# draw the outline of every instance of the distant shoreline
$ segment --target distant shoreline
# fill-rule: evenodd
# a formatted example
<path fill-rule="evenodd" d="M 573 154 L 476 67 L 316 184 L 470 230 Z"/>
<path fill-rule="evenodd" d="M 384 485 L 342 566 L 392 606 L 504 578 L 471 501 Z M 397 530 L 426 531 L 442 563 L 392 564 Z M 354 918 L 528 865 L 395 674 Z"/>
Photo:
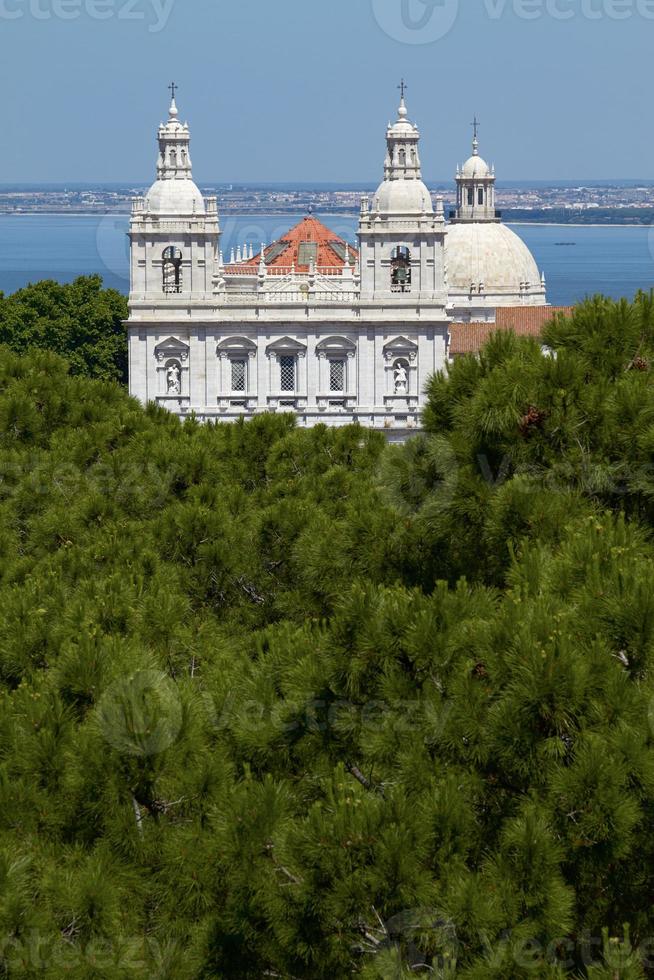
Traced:
<path fill-rule="evenodd" d="M 549 222 L 537 220 L 527 221 L 523 219 L 513 220 L 509 219 L 503 223 L 509 225 L 531 227 L 584 228 L 597 228 L 654 229 L 654 224 L 626 222 L 603 222 L 597 223 L 575 222 Z M 59 217 L 82 218 L 130 218 L 131 212 L 59 212 L 49 211 L 31 212 L 0 211 L 0 220 L 5 217 L 28 218 Z M 219 214 L 223 221 L 231 218 L 296 218 L 306 212 L 298 210 L 293 212 L 261 212 L 225 211 Z M 327 218 L 345 218 L 358 219 L 359 212 L 327 212 L 316 210 L 315 213 Z"/>

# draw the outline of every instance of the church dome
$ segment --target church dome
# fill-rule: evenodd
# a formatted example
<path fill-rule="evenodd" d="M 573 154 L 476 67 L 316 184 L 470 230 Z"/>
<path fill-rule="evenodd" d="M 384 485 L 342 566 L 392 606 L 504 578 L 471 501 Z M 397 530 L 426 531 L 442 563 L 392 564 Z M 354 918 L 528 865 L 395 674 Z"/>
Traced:
<path fill-rule="evenodd" d="M 485 294 L 519 294 L 524 283 L 528 283 L 530 292 L 542 290 L 541 277 L 535 260 L 527 246 L 520 237 L 502 223 L 482 222 L 463 222 L 449 225 L 446 240 L 449 291 L 469 293 L 472 282 L 477 285 L 483 282 Z"/>
<path fill-rule="evenodd" d="M 395 180 L 389 179 L 382 183 L 374 197 L 373 204 L 373 209 L 383 213 L 412 214 L 433 213 L 433 206 L 430 192 L 422 180 Z"/>
<path fill-rule="evenodd" d="M 160 179 L 153 184 L 145 199 L 145 210 L 158 215 L 183 216 L 196 214 L 201 215 L 205 214 L 205 204 L 204 199 L 197 185 L 191 179 Z"/>

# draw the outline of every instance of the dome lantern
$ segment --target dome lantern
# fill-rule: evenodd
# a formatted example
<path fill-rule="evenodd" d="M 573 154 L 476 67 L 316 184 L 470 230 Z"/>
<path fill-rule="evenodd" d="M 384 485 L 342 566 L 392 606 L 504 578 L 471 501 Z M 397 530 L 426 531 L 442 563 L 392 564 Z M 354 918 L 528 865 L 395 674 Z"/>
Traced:
<path fill-rule="evenodd" d="M 495 209 L 495 185 L 496 179 L 494 171 L 479 154 L 479 141 L 478 134 L 479 124 L 476 115 L 473 123 L 474 135 L 472 146 L 472 155 L 462 167 L 457 167 L 456 179 L 457 189 L 457 206 L 454 222 L 498 222 L 500 218 Z"/>
<path fill-rule="evenodd" d="M 173 83 L 170 87 L 172 94 L 167 122 L 160 125 L 157 136 L 159 151 L 157 166 L 157 179 L 145 198 L 145 209 L 153 214 L 182 215 L 205 215 L 205 203 L 201 193 L 193 181 L 190 151 L 190 132 L 188 123 L 181 123 L 175 96 L 177 86 Z"/>
<path fill-rule="evenodd" d="M 421 164 L 419 151 L 420 133 L 418 127 L 409 120 L 405 97 L 406 85 L 403 79 L 400 85 L 401 97 L 396 122 L 388 125 L 386 136 L 387 146 L 384 167 L 384 180 L 374 197 L 374 211 L 383 214 L 414 216 L 433 215 L 433 206 L 430 193 L 422 180 Z"/>

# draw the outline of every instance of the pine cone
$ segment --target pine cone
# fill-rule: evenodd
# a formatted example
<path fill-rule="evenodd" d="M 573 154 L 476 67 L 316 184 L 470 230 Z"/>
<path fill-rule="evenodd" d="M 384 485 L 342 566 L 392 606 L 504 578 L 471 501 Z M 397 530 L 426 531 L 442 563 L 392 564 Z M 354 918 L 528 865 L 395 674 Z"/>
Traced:
<path fill-rule="evenodd" d="M 547 417 L 547 413 L 533 406 L 530 406 L 526 415 L 521 419 L 520 428 L 521 433 L 524 437 L 528 437 L 531 433 L 537 429 L 541 429 Z"/>

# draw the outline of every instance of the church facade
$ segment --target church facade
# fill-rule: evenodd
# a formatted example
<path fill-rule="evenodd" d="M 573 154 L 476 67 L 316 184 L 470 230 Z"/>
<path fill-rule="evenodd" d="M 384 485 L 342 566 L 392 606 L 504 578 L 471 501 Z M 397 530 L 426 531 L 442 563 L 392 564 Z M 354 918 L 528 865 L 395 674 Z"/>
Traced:
<path fill-rule="evenodd" d="M 498 307 L 546 306 L 545 282 L 523 241 L 504 225 L 495 207 L 495 173 L 479 155 L 476 134 L 471 159 L 457 172 L 458 204 L 447 223 L 442 198 L 434 202 L 422 178 L 418 128 L 410 121 L 403 95 L 396 122 L 387 128 L 384 179 L 374 196 L 362 198 L 356 249 L 309 215 L 280 239 L 254 254 L 237 253 L 223 260 L 217 199 L 203 197 L 192 178 L 189 127 L 181 122 L 174 97 L 167 122 L 159 128 L 157 178 L 146 197 L 134 200 L 130 225 L 131 277 L 128 325 L 130 392 L 144 403 L 153 401 L 182 416 L 193 414 L 202 421 L 231 421 L 263 412 L 296 412 L 300 425 L 359 423 L 386 431 L 391 439 L 401 440 L 418 428 L 428 378 L 446 365 L 452 323 L 493 323 Z"/>

